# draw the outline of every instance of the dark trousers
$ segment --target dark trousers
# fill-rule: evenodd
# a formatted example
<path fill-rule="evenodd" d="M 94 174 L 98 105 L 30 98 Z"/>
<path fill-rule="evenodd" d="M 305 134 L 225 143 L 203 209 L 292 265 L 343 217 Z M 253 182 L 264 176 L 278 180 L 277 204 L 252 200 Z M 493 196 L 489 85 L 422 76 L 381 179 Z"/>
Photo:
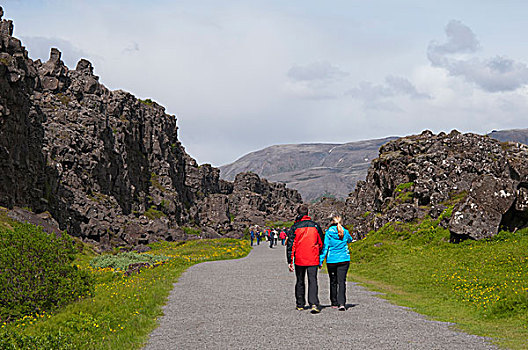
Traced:
<path fill-rule="evenodd" d="M 253 246 L 253 244 L 254 238 L 251 238 L 251 246 Z"/>
<path fill-rule="evenodd" d="M 318 266 L 303 266 L 295 265 L 296 280 L 295 291 L 296 299 L 296 303 L 298 307 L 302 307 L 306 304 L 305 299 L 305 280 L 306 272 L 308 275 L 308 301 L 309 305 L 315 305 L 319 307 L 317 274 Z"/>
<path fill-rule="evenodd" d="M 273 247 L 274 239 L 273 238 L 269 238 L 270 246 L 271 249 Z"/>
<path fill-rule="evenodd" d="M 332 306 L 346 305 L 346 276 L 349 268 L 350 262 L 340 263 L 332 264 L 327 263 L 327 268 L 329 276 L 330 282 L 330 298 Z"/>

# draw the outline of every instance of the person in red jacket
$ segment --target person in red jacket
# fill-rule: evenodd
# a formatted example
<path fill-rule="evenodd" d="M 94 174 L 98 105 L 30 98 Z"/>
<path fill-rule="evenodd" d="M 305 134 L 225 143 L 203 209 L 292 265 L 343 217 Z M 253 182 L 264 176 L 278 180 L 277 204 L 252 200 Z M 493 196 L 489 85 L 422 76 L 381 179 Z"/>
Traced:
<path fill-rule="evenodd" d="M 287 259 L 289 266 L 289 270 L 296 273 L 296 281 L 295 290 L 297 310 L 303 310 L 305 305 L 305 276 L 308 275 L 308 303 L 310 304 L 312 313 L 319 313 L 321 309 L 319 305 L 317 275 L 319 264 L 319 256 L 322 250 L 324 238 L 323 232 L 319 225 L 313 221 L 308 215 L 308 207 L 303 204 L 297 210 L 298 216 L 294 224 L 289 231 L 287 243 Z"/>

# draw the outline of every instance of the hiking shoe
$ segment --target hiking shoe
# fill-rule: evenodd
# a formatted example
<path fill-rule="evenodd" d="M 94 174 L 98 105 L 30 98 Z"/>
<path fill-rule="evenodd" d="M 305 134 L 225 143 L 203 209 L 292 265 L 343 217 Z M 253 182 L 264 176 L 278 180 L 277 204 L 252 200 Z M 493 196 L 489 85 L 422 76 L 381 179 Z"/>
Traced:
<path fill-rule="evenodd" d="M 331 306 L 333 309 L 337 309 L 338 307 L 338 305 L 333 305 Z"/>
<path fill-rule="evenodd" d="M 313 305 L 311 309 L 311 313 L 313 314 L 320 313 L 321 309 L 318 306 L 314 305 Z"/>
<path fill-rule="evenodd" d="M 338 309 L 340 311 L 346 311 L 346 309 L 344 305 L 340 305 Z"/>
<path fill-rule="evenodd" d="M 297 305 L 296 310 L 301 311 L 305 310 L 304 309 L 304 306 L 298 306 Z"/>

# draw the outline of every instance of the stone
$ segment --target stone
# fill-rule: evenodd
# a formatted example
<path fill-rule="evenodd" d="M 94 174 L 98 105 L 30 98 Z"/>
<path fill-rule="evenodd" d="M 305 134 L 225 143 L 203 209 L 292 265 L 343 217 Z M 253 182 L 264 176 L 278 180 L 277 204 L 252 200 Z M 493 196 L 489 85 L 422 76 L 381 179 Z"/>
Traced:
<path fill-rule="evenodd" d="M 500 213 L 495 210 L 489 208 L 485 208 L 482 204 L 469 197 L 461 206 L 454 211 L 448 226 L 451 233 L 455 235 L 456 237 L 465 236 L 476 240 L 486 238 L 490 238 L 498 232 L 499 227 L 502 217 Z"/>

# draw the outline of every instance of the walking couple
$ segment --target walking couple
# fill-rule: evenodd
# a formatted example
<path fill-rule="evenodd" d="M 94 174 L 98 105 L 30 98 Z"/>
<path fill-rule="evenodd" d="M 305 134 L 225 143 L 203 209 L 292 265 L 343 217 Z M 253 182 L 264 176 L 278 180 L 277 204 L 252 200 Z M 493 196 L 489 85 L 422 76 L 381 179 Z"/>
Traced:
<path fill-rule="evenodd" d="M 308 216 L 308 209 L 307 205 L 301 205 L 297 211 L 298 216 L 288 235 L 287 246 L 287 259 L 290 271 L 296 273 L 296 281 L 295 290 L 297 310 L 304 310 L 305 304 L 305 276 L 308 275 L 308 299 L 312 313 L 319 313 L 321 309 L 318 296 L 317 267 L 321 268 L 326 257 L 330 283 L 330 298 L 332 307 L 337 308 L 341 311 L 346 311 L 346 276 L 350 262 L 350 254 L 347 244 L 353 241 L 348 231 L 341 225 L 341 217 L 337 215 L 332 215 L 332 223 L 323 235 L 321 227 Z"/>

